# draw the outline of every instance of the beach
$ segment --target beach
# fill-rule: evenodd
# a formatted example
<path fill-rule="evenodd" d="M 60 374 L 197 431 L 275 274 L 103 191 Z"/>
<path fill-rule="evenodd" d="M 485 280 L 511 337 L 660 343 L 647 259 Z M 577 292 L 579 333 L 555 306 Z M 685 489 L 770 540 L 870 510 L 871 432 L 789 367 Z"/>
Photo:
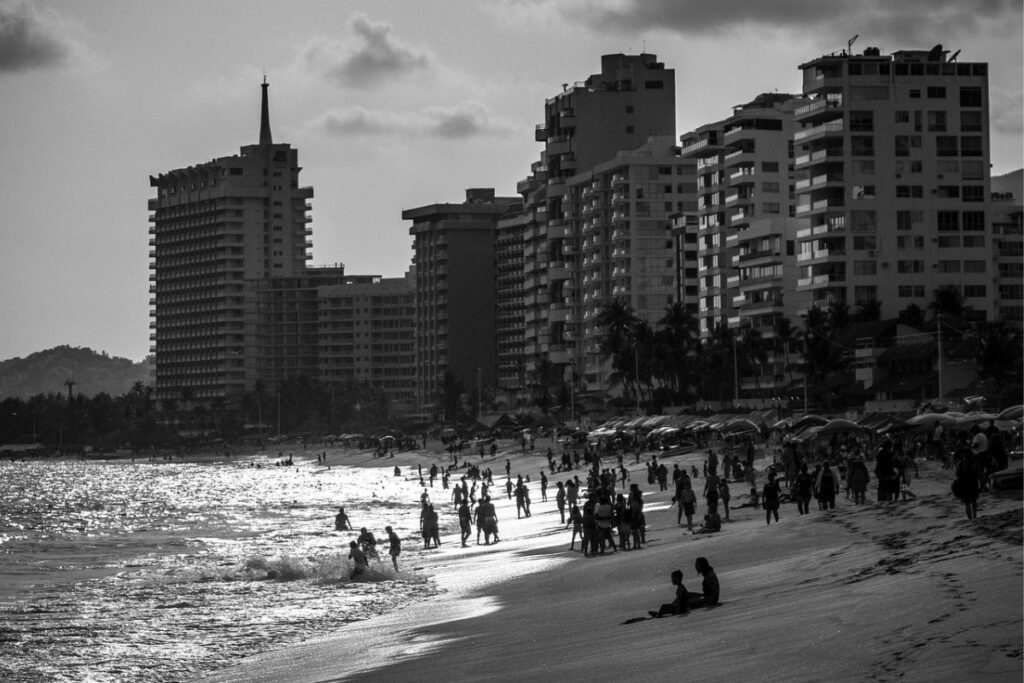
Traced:
<path fill-rule="evenodd" d="M 693 535 L 677 524 L 669 492 L 647 483 L 644 465 L 630 466 L 631 476 L 644 492 L 648 540 L 642 549 L 587 558 L 569 548 L 570 532 L 561 527 L 554 501 L 554 483 L 566 475 L 550 474 L 549 502 L 543 504 L 536 479 L 545 463 L 543 442 L 535 455 L 509 451 L 512 475 L 531 475 L 532 517 L 516 520 L 514 501 L 496 493 L 502 542 L 489 546 L 458 547 L 457 536 L 442 537 L 442 548 L 415 555 L 415 564 L 402 569 L 430 576 L 443 593 L 384 615 L 347 625 L 339 631 L 243 660 L 203 681 L 537 681 L 617 678 L 718 680 L 857 681 L 1020 680 L 1022 675 L 1022 524 L 1020 492 L 981 495 L 977 520 L 967 520 L 961 504 L 948 492 L 953 474 L 934 461 L 922 462 L 911 500 L 883 503 L 854 504 L 840 493 L 836 510 L 797 515 L 796 504 L 783 504 L 778 524 L 765 525 L 764 511 L 745 508 L 733 511 L 720 534 Z M 700 591 L 700 579 L 692 567 L 700 555 L 711 561 L 721 582 L 722 606 L 660 619 L 640 619 L 674 596 L 668 573 L 679 568 L 690 591 Z M 417 451 L 384 458 L 330 451 L 329 460 L 364 467 L 444 463 L 445 454 Z M 505 452 L 483 463 L 493 468 L 498 490 L 504 483 Z M 666 465 L 699 463 L 704 454 L 699 452 L 667 459 Z M 738 504 L 743 485 L 733 483 L 733 505 Z M 444 501 L 436 484 L 434 500 Z"/>

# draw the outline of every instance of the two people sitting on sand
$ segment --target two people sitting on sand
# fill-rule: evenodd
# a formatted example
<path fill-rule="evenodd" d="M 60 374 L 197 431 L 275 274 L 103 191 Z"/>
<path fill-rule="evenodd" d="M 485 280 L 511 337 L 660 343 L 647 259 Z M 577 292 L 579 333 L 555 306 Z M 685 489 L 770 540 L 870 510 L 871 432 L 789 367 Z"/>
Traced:
<path fill-rule="evenodd" d="M 677 569 L 670 574 L 672 584 L 676 587 L 676 597 L 673 602 L 664 604 L 656 611 L 649 611 L 650 616 L 656 618 L 674 614 L 678 615 L 687 613 L 691 608 L 715 606 L 719 604 L 720 590 L 718 578 L 708 560 L 703 557 L 698 557 L 695 562 L 695 570 L 703 577 L 702 584 L 702 593 L 688 592 L 682 582 L 683 572 Z"/>

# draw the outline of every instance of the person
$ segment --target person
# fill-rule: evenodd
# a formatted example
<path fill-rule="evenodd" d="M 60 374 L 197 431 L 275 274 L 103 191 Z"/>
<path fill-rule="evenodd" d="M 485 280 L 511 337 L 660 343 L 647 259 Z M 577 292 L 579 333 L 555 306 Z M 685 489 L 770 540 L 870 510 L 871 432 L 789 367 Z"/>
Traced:
<path fill-rule="evenodd" d="M 662 604 L 660 608 L 656 611 L 648 611 L 652 618 L 660 618 L 669 615 L 675 615 L 688 613 L 689 607 L 689 595 L 685 587 L 682 582 L 683 576 L 683 572 L 677 569 L 672 572 L 670 576 L 671 584 L 676 587 L 675 598 L 671 603 Z"/>
<path fill-rule="evenodd" d="M 338 531 L 346 531 L 351 529 L 350 521 L 344 510 L 344 507 L 339 507 L 339 511 L 335 518 L 335 529 Z"/>
<path fill-rule="evenodd" d="M 762 506 L 766 514 L 766 523 L 770 525 L 773 515 L 777 524 L 779 520 L 778 512 L 780 504 L 780 488 L 778 483 L 773 474 L 769 474 L 768 479 L 763 487 L 762 494 Z"/>
<path fill-rule="evenodd" d="M 482 529 L 484 533 L 485 545 L 489 545 L 491 541 L 491 536 L 493 535 L 495 543 L 499 542 L 497 522 L 495 506 L 491 502 L 489 497 L 484 497 L 477 509 L 477 523 L 478 529 Z"/>
<path fill-rule="evenodd" d="M 970 447 L 959 449 L 956 458 L 958 462 L 955 471 L 955 479 L 952 485 L 952 494 L 964 503 L 967 520 L 975 519 L 977 515 L 977 503 L 980 491 L 980 480 L 976 459 Z"/>
<path fill-rule="evenodd" d="M 566 522 L 565 518 L 566 502 L 566 494 L 563 482 L 559 481 L 556 484 L 557 491 L 556 492 L 556 505 L 560 515 L 560 523 L 564 525 Z"/>
<path fill-rule="evenodd" d="M 834 471 L 828 461 L 824 461 L 815 482 L 815 490 L 822 510 L 828 510 L 835 509 L 835 501 L 839 486 L 839 479 Z"/>
<path fill-rule="evenodd" d="M 467 501 L 463 499 L 458 508 L 458 514 L 460 526 L 461 540 L 462 547 L 467 547 L 466 540 L 471 536 L 472 516 Z"/>
<path fill-rule="evenodd" d="M 688 604 L 689 608 L 703 607 L 711 607 L 719 604 L 720 600 L 720 587 L 718 578 L 708 560 L 704 557 L 698 557 L 695 562 L 695 569 L 702 577 L 702 593 L 688 593 Z"/>
<path fill-rule="evenodd" d="M 575 541 L 578 535 L 581 540 L 581 544 L 585 553 L 587 549 L 585 543 L 586 543 L 583 531 L 583 518 L 579 506 L 574 504 L 570 512 L 569 519 L 569 523 L 565 526 L 572 525 L 572 536 L 569 550 L 573 550 Z"/>
<path fill-rule="evenodd" d="M 802 463 L 800 467 L 800 473 L 796 475 L 794 485 L 794 491 L 798 507 L 798 514 L 803 515 L 809 513 L 809 503 L 813 495 L 814 483 L 814 477 L 808 471 L 808 467 L 806 463 Z"/>
<path fill-rule="evenodd" d="M 725 515 L 725 521 L 731 521 L 729 515 L 730 510 L 729 507 L 729 503 L 731 496 L 728 482 L 724 476 L 719 479 L 718 487 L 719 491 L 719 498 L 722 503 Z"/>
<path fill-rule="evenodd" d="M 612 551 L 615 552 L 615 544 L 612 534 L 612 506 L 607 494 L 602 494 L 594 510 L 597 537 L 596 541 L 602 555 L 605 553 L 606 547 L 610 546 Z"/>
<path fill-rule="evenodd" d="M 722 525 L 721 518 L 718 513 L 716 508 L 711 508 L 704 518 L 705 522 L 695 533 L 698 534 L 702 534 L 715 533 L 721 531 Z"/>
<path fill-rule="evenodd" d="M 398 557 L 401 551 L 401 543 L 400 539 L 390 526 L 386 526 L 385 530 L 387 534 L 389 543 L 389 554 L 392 560 L 395 571 L 398 572 Z"/>
<path fill-rule="evenodd" d="M 542 469 L 540 475 L 540 479 L 542 502 L 547 502 L 547 497 L 548 479 L 546 475 Z"/>
<path fill-rule="evenodd" d="M 686 487 L 681 490 L 678 503 L 682 514 L 686 517 L 688 530 L 692 531 L 693 518 L 696 508 L 696 495 L 692 488 Z"/>
<path fill-rule="evenodd" d="M 360 548 L 367 556 L 373 557 L 377 557 L 376 546 L 376 540 L 372 532 L 369 532 L 366 527 L 362 527 L 357 541 Z"/>
<path fill-rule="evenodd" d="M 422 535 L 424 542 L 424 549 L 430 549 L 432 540 L 435 548 L 440 546 L 439 535 L 439 525 L 438 514 L 432 504 L 427 503 L 423 512 L 422 531 Z"/>
<path fill-rule="evenodd" d="M 369 567 L 369 563 L 366 554 L 360 549 L 359 544 L 355 541 L 350 541 L 350 551 L 348 557 L 353 563 L 353 570 L 350 575 L 350 580 L 354 580 L 365 572 Z"/>
<path fill-rule="evenodd" d="M 869 472 L 863 456 L 858 456 L 851 464 L 848 476 L 850 489 L 853 495 L 854 504 L 863 504 L 866 500 L 866 492 L 870 478 Z"/>

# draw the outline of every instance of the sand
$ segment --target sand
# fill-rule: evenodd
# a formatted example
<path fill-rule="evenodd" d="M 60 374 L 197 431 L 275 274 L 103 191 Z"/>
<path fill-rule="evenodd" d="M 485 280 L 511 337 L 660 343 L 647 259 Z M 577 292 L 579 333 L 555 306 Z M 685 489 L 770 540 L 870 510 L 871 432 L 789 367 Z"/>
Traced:
<path fill-rule="evenodd" d="M 484 462 L 494 469 L 502 542 L 460 549 L 457 537 L 444 537 L 440 550 L 403 552 L 403 571 L 431 575 L 446 593 L 388 615 L 353 624 L 317 640 L 252 657 L 204 681 L 574 681 L 581 680 L 822 681 L 1021 681 L 1024 670 L 1022 655 L 1022 509 L 1020 492 L 982 495 L 978 520 L 966 520 L 961 504 L 949 494 L 950 472 L 931 462 L 922 462 L 913 500 L 856 506 L 840 494 L 836 510 L 799 516 L 795 504 L 783 504 L 780 523 L 766 526 L 762 510 L 737 509 L 718 535 L 692 535 L 678 525 L 670 494 L 648 484 L 641 465 L 630 469 L 646 494 L 647 544 L 643 549 L 588 558 L 568 549 L 570 533 L 561 527 L 554 501 L 554 481 L 566 475 L 552 475 L 548 503 L 540 502 L 539 482 L 530 484 L 534 516 L 519 521 L 503 490 L 505 454 L 512 458 L 512 472 L 539 477 L 546 440 L 532 456 L 512 449 Z M 689 590 L 699 590 L 700 582 L 692 567 L 697 556 L 708 557 L 722 585 L 722 606 L 661 619 L 639 619 L 674 596 L 668 573 L 680 567 Z M 361 466 L 407 467 L 445 461 L 444 454 L 419 451 L 386 459 L 330 448 L 328 463 Z M 703 452 L 667 459 L 666 464 L 700 462 Z M 294 456 L 308 467 L 323 448 Z M 733 484 L 734 505 L 745 486 Z M 434 500 L 447 500 L 437 484 Z"/>

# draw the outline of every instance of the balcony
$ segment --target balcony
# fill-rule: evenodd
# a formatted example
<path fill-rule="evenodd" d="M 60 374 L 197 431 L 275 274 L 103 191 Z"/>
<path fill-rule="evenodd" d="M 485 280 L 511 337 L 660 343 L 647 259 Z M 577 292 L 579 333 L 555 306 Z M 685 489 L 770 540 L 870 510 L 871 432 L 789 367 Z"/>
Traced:
<path fill-rule="evenodd" d="M 793 138 L 794 142 L 806 142 L 829 135 L 841 134 L 844 130 L 844 123 L 842 120 L 832 121 L 795 132 Z"/>
<path fill-rule="evenodd" d="M 801 204 L 796 207 L 796 213 L 798 216 L 834 208 L 840 208 L 844 207 L 844 201 L 839 198 L 828 198 L 804 204 Z"/>
<path fill-rule="evenodd" d="M 807 154 L 799 155 L 794 159 L 794 165 L 796 169 L 806 165 L 819 163 L 830 158 L 838 160 L 839 158 L 843 157 L 844 153 L 842 147 L 832 147 L 815 151 Z"/>
<path fill-rule="evenodd" d="M 535 141 L 540 142 L 545 142 L 548 138 L 548 130 L 546 124 L 537 124 L 535 131 Z"/>

